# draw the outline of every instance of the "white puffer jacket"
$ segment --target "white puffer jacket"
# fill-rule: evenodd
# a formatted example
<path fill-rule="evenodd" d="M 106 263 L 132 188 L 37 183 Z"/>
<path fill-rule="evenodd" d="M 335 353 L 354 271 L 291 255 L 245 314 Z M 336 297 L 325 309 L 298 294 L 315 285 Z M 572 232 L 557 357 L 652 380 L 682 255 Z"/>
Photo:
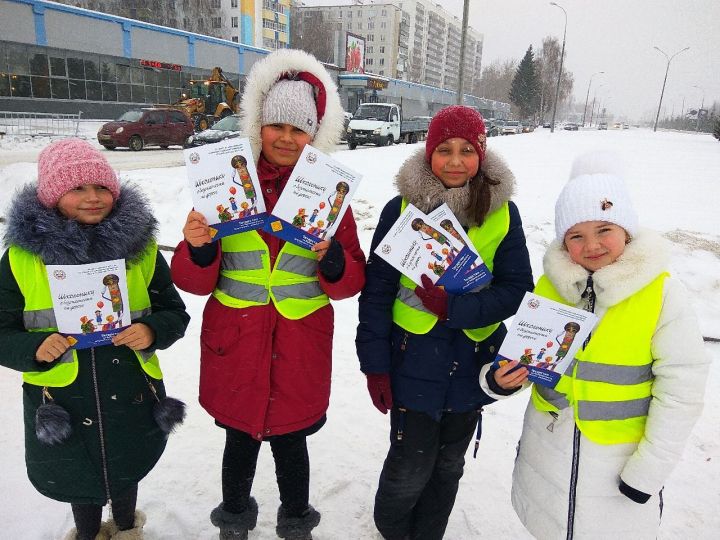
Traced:
<path fill-rule="evenodd" d="M 578 448 L 579 462 L 575 496 L 574 539 L 653 539 L 657 537 L 661 511 L 661 490 L 665 481 L 681 457 L 684 446 L 701 411 L 709 363 L 696 319 L 687 301 L 687 292 L 678 281 L 669 278 L 665 280 L 662 309 L 652 341 L 654 383 L 645 434 L 639 444 L 599 445 L 580 435 Z M 556 421 L 548 412 L 539 412 L 530 401 L 527 408 L 513 476 L 512 503 L 523 524 L 537 539 L 566 539 L 575 424 L 571 408 L 562 410 Z M 631 241 L 618 261 L 592 274 L 597 300 L 595 311 L 601 318 L 608 308 L 631 295 L 649 283 L 667 268 L 668 252 L 661 237 L 651 231 L 643 230 Z M 579 308 L 582 303 L 580 296 L 586 285 L 588 271 L 572 262 L 560 243 L 554 242 L 544 257 L 544 272 L 562 296 Z M 629 486 L 652 496 L 646 504 L 639 504 L 626 497 L 618 489 L 621 479 Z"/>

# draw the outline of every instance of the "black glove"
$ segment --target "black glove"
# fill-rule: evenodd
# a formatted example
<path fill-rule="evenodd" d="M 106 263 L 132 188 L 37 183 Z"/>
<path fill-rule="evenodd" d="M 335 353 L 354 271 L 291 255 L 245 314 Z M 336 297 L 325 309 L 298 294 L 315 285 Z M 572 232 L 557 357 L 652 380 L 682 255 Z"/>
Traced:
<path fill-rule="evenodd" d="M 639 504 L 644 504 L 650 499 L 651 495 L 647 494 L 636 489 L 628 485 L 622 480 L 620 480 L 619 488 L 620 492 L 633 501 Z"/>
<path fill-rule="evenodd" d="M 332 238 L 329 246 L 323 258 L 319 261 L 318 266 L 320 271 L 328 282 L 333 283 L 339 281 L 344 273 L 345 263 L 345 257 L 343 248 L 339 241 L 334 238 Z"/>

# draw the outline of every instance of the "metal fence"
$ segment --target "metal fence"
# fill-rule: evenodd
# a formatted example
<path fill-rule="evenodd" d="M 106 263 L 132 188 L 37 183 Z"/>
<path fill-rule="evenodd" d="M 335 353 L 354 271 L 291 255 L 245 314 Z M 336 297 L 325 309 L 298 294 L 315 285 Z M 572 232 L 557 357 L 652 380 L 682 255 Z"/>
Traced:
<path fill-rule="evenodd" d="M 79 131 L 79 124 L 82 113 L 72 114 L 45 113 L 0 111 L 0 136 L 11 135 L 42 136 L 77 136 Z"/>

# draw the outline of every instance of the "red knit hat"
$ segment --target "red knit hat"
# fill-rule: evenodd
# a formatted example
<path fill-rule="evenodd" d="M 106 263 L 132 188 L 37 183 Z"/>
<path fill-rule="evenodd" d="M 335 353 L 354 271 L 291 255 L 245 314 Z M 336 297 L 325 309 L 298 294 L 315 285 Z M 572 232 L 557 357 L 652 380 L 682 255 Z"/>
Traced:
<path fill-rule="evenodd" d="M 486 149 L 486 131 L 484 122 L 480 113 L 469 107 L 458 105 L 453 105 L 442 109 L 434 116 L 429 126 L 426 142 L 426 161 L 430 164 L 432 154 L 437 146 L 448 139 L 457 137 L 466 139 L 474 146 L 482 162 L 484 158 Z"/>
<path fill-rule="evenodd" d="M 111 192 L 114 201 L 120 194 L 120 185 L 115 172 L 102 154 L 87 142 L 80 139 L 70 138 L 52 143 L 41 152 L 38 159 L 38 175 L 37 196 L 41 203 L 48 208 L 54 208 L 62 196 L 70 190 L 82 185 L 93 184 L 104 186 Z"/>

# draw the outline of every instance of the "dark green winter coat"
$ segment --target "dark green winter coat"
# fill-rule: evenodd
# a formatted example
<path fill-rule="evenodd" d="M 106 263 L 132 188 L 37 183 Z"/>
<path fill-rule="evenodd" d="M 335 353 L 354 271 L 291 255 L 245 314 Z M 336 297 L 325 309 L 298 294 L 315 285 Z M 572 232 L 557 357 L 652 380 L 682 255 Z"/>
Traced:
<path fill-rule="evenodd" d="M 160 399 L 166 395 L 163 382 L 145 376 L 134 352 L 125 346 L 108 345 L 78 351 L 79 372 L 75 381 L 67 387 L 48 389 L 54 401 L 70 413 L 73 434 L 64 442 L 50 447 L 40 443 L 35 432 L 35 413 L 43 402 L 42 387 L 23 383 L 26 454 L 28 478 L 40 493 L 64 502 L 103 504 L 110 498 L 116 498 L 141 479 L 153 468 L 164 450 L 167 436 L 158 426 L 153 417 L 153 406 L 158 402 L 149 385 L 150 380 Z M 36 196 L 35 185 L 20 190 L 11 206 L 5 242 L 39 255 L 45 264 L 83 264 L 123 258 L 129 263 L 138 258 L 154 237 L 156 222 L 144 197 L 136 188 L 124 185 L 110 215 L 98 225 L 83 225 L 41 205 Z M 35 360 L 36 349 L 51 332 L 26 332 L 23 323 L 24 298 L 12 273 L 7 250 L 0 262 L 0 365 L 22 372 L 50 369 L 55 363 L 40 363 Z M 132 321 L 146 323 L 154 332 L 156 339 L 149 350 L 165 349 L 182 337 L 189 321 L 184 304 L 173 286 L 165 259 L 158 253 L 153 277 L 148 289 L 153 313 Z M 173 361 L 165 355 L 163 365 L 167 368 Z"/>

